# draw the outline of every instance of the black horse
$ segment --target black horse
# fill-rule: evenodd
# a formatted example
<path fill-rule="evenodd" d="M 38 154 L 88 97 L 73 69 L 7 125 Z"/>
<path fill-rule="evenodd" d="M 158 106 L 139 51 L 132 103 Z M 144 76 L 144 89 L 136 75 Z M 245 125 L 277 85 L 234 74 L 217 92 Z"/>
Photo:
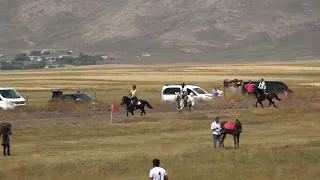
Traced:
<path fill-rule="evenodd" d="M 131 99 L 129 97 L 125 96 L 123 96 L 121 103 L 121 107 L 124 103 L 127 107 L 127 116 L 129 116 L 128 113 L 129 112 L 133 115 L 134 115 L 133 111 L 137 109 L 140 109 L 141 111 L 141 115 L 142 117 L 144 113 L 146 116 L 146 113 L 144 106 L 145 107 L 146 104 L 150 109 L 154 109 L 153 108 L 147 101 L 143 100 L 136 100 L 137 104 L 133 106 L 131 102 Z"/>
<path fill-rule="evenodd" d="M 267 107 L 270 107 L 272 103 L 274 107 L 277 108 L 277 107 L 272 99 L 275 98 L 279 101 L 281 101 L 281 100 L 277 95 L 276 93 L 272 92 L 268 92 L 267 94 L 263 94 L 262 90 L 257 88 L 257 86 L 253 92 L 253 94 L 254 94 L 256 98 L 256 102 L 255 106 L 257 109 L 257 104 L 259 103 L 263 109 L 264 107 L 262 103 L 262 100 L 263 102 L 266 98 L 269 102 L 269 106 Z"/>
<path fill-rule="evenodd" d="M 3 155 L 6 156 L 11 156 L 10 149 L 10 140 L 9 135 L 12 135 L 11 124 L 9 123 L 1 123 L 0 126 L 0 136 L 2 136 Z"/>
<path fill-rule="evenodd" d="M 225 121 L 221 122 L 221 129 L 222 127 L 221 133 L 222 137 L 221 138 L 221 143 L 223 148 L 224 146 L 224 141 L 226 137 L 227 134 L 233 135 L 234 139 L 234 142 L 235 148 L 239 148 L 239 143 L 240 135 L 242 132 L 242 125 L 241 123 L 237 118 L 235 122 L 231 122 Z M 233 124 L 233 128 L 228 128 L 225 126 L 227 122 Z"/>

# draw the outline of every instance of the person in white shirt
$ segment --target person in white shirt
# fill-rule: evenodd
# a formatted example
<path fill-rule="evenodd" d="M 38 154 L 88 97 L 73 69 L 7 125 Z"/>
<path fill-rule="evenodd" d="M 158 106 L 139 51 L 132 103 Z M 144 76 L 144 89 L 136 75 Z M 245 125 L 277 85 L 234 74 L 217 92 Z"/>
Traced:
<path fill-rule="evenodd" d="M 216 116 L 215 121 L 213 121 L 211 125 L 211 129 L 213 132 L 213 140 L 214 148 L 216 148 L 216 143 L 218 140 L 219 144 L 219 149 L 221 146 L 221 126 L 219 122 L 219 117 L 217 117 Z"/>
<path fill-rule="evenodd" d="M 153 167 L 150 171 L 149 173 L 149 177 L 148 180 L 168 180 L 168 175 L 165 169 L 160 167 L 160 160 L 158 159 L 153 159 Z"/>
<path fill-rule="evenodd" d="M 258 90 L 259 88 L 264 95 L 266 94 L 266 84 L 263 78 L 262 79 L 261 77 L 260 82 L 258 86 Z"/>
<path fill-rule="evenodd" d="M 230 90 L 232 94 L 236 94 L 237 88 L 236 89 L 236 84 L 234 83 L 230 86 Z"/>
<path fill-rule="evenodd" d="M 219 89 L 221 88 L 219 86 L 217 89 L 217 93 L 218 97 L 224 96 L 223 95 L 223 91 Z"/>
<path fill-rule="evenodd" d="M 184 81 L 181 85 L 182 87 L 182 91 L 181 89 L 182 95 L 183 100 L 184 98 L 185 104 L 186 106 L 187 102 L 187 98 L 188 92 L 187 86 L 186 88 Z"/>

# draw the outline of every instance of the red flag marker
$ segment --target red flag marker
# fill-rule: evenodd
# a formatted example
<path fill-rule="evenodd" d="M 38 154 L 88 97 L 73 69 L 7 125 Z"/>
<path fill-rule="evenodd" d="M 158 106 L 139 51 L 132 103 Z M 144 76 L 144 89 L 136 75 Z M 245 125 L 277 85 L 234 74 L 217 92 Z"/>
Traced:
<path fill-rule="evenodd" d="M 291 96 L 285 89 L 284 94 L 285 96 L 289 98 L 291 98 Z"/>

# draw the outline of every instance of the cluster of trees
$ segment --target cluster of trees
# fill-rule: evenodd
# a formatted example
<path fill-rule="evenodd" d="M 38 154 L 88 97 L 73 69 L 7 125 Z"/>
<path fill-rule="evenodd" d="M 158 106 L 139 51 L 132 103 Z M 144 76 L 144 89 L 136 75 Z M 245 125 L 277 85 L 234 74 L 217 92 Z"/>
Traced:
<path fill-rule="evenodd" d="M 78 66 L 87 65 L 92 65 L 96 64 L 97 61 L 101 61 L 102 59 L 100 56 L 86 55 L 80 52 L 78 56 L 76 57 L 67 55 L 60 58 L 56 58 L 53 62 L 49 63 L 47 62 L 49 61 L 45 59 L 45 55 L 49 55 L 51 53 L 47 54 L 45 54 L 40 52 L 38 53 L 30 54 L 28 55 L 24 53 L 16 55 L 11 62 L 6 61 L 2 61 L 1 64 L 1 69 L 6 70 L 27 69 L 37 69 L 46 67 L 47 65 L 50 67 L 49 68 L 54 66 L 50 65 L 51 64 L 60 66 L 69 65 L 74 65 Z M 28 56 L 32 56 L 32 55 L 40 58 L 41 56 L 41 60 L 31 60 L 30 57 Z"/>
<path fill-rule="evenodd" d="M 82 65 L 92 65 L 96 64 L 96 61 L 99 61 L 103 59 L 99 56 L 85 55 L 84 54 L 80 52 L 78 56 L 79 57 L 65 56 L 60 58 L 56 60 L 56 63 L 60 65 L 66 64 L 79 66 Z"/>

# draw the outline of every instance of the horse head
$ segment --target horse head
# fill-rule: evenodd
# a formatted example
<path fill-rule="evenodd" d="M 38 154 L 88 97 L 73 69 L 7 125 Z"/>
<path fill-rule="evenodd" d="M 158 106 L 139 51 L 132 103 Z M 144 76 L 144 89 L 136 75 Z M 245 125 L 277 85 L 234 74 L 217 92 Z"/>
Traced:
<path fill-rule="evenodd" d="M 259 89 L 256 87 L 254 87 L 253 92 L 253 94 L 257 96 L 259 93 Z"/>
<path fill-rule="evenodd" d="M 130 98 L 126 96 L 124 96 L 123 95 L 122 100 L 120 104 L 121 105 L 126 104 L 127 106 L 130 102 Z"/>
<path fill-rule="evenodd" d="M 235 124 L 235 128 L 238 132 L 242 132 L 242 123 L 238 120 L 240 119 L 236 119 Z"/>

